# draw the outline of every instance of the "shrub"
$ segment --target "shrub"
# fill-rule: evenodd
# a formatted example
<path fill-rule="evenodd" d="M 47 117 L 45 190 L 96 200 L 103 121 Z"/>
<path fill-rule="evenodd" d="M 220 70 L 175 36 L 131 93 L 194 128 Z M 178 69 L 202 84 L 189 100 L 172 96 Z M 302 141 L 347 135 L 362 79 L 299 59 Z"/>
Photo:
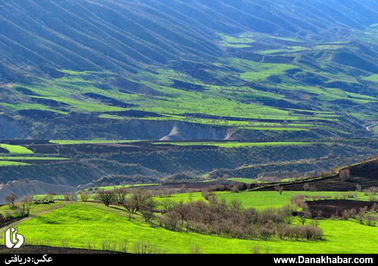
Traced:
<path fill-rule="evenodd" d="M 115 202 L 116 198 L 114 192 L 112 191 L 101 190 L 97 195 L 97 199 L 104 203 L 105 206 L 109 206 L 110 204 Z"/>

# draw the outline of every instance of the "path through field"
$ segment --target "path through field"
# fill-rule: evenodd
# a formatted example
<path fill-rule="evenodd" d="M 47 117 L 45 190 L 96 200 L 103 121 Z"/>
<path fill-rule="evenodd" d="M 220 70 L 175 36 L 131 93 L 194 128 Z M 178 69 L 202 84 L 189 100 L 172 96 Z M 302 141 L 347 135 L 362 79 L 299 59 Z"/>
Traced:
<path fill-rule="evenodd" d="M 42 211 L 36 214 L 33 214 L 29 216 L 22 219 L 16 221 L 12 223 L 1 228 L 0 229 L 0 241 L 3 239 L 4 233 L 9 227 L 15 227 L 22 222 L 26 221 L 33 218 L 46 214 L 50 212 L 66 206 L 67 204 L 71 204 L 69 203 L 64 202 L 64 203 L 58 205 L 51 208 L 47 210 Z"/>

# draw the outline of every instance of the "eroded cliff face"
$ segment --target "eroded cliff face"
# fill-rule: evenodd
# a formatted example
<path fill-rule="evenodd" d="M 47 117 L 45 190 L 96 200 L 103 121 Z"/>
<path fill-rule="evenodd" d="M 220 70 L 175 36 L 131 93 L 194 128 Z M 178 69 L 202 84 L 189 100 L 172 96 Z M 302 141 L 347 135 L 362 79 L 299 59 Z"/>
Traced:
<path fill-rule="evenodd" d="M 97 138 L 110 139 L 150 140 L 221 140 L 227 138 L 230 127 L 215 126 L 174 121 L 141 120 L 137 119 L 123 120 L 100 119 L 89 116 L 81 116 L 79 117 L 71 117 L 56 119 L 52 121 L 34 121 L 31 123 L 28 121 L 24 121 L 21 126 L 9 123 L 3 125 L 8 128 L 8 133 L 3 139 L 25 138 L 50 140 L 51 139 L 93 139 Z M 22 136 L 21 132 L 28 132 Z M 29 129 L 34 128 L 34 130 Z"/>
<path fill-rule="evenodd" d="M 27 119 L 17 120 L 4 115 L 0 117 L 0 139 L 26 139 L 45 140 L 58 139 L 62 140 L 66 139 L 73 140 L 97 139 L 122 140 L 162 140 L 171 141 L 194 140 L 239 140 L 262 141 L 275 141 L 278 139 L 302 139 L 311 138 L 316 139 L 326 135 L 330 137 L 337 137 L 338 135 L 330 135 L 326 132 L 321 130 L 303 131 L 279 131 L 238 129 L 227 126 L 218 126 L 177 121 L 160 121 L 156 120 L 128 119 L 123 120 L 105 119 L 92 115 L 75 114 L 52 119 Z"/>
<path fill-rule="evenodd" d="M 75 191 L 78 188 L 71 186 L 53 184 L 35 180 L 23 179 L 25 180 L 19 180 L 11 181 L 5 184 L 0 184 L 0 204 L 6 204 L 5 196 L 15 193 L 19 199 L 26 195 L 32 195 L 45 194 L 50 191 L 54 191 L 58 194 L 62 194 Z"/>
<path fill-rule="evenodd" d="M 113 125 L 115 126 L 110 128 L 121 137 L 128 139 L 136 139 L 159 140 L 202 140 L 207 139 L 211 140 L 216 139 L 225 139 L 229 130 L 227 127 L 220 127 L 207 125 L 195 124 L 173 121 L 149 121 L 133 119 L 121 124 Z"/>
<path fill-rule="evenodd" d="M 160 140 L 196 140 L 211 139 L 209 140 L 218 139 L 216 140 L 225 139 L 228 135 L 229 129 L 222 127 L 218 127 L 202 125 L 191 124 L 185 123 L 174 123 L 170 133 L 160 138 Z"/>

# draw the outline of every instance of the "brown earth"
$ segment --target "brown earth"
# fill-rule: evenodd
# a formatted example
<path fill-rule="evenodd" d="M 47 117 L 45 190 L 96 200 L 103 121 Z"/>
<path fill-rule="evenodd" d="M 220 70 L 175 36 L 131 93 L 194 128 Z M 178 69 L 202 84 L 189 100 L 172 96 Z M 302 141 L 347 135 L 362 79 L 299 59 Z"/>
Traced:
<path fill-rule="evenodd" d="M 321 218 L 329 218 L 335 216 L 341 217 L 344 210 L 350 210 L 354 209 L 358 212 L 362 208 L 367 207 L 370 211 L 374 204 L 378 204 L 378 202 L 359 201 L 355 200 L 322 200 L 318 201 L 308 201 L 307 204 L 312 215 L 312 217 L 319 217 L 319 211 L 321 211 Z"/>
<path fill-rule="evenodd" d="M 341 178 L 339 174 L 337 173 L 322 177 L 323 178 L 310 178 L 306 180 L 294 181 L 296 182 L 285 184 L 279 184 L 287 191 L 304 191 L 304 185 L 307 184 L 311 187 L 311 190 L 318 191 L 355 191 L 359 185 L 362 190 L 367 189 L 371 187 L 378 187 L 378 159 L 376 158 L 358 164 L 343 168 L 344 169 L 349 169 L 351 175 L 347 178 Z M 274 190 L 274 183 L 261 187 L 259 190 L 264 190 L 269 191 Z"/>

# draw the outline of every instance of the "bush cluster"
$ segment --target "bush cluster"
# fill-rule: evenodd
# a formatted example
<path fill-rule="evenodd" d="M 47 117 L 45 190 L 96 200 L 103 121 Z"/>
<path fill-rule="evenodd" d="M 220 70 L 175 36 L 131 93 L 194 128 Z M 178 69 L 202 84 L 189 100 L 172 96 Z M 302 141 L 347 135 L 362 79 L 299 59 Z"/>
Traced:
<path fill-rule="evenodd" d="M 175 205 L 160 218 L 160 225 L 170 230 L 192 232 L 237 238 L 248 239 L 253 239 L 257 238 L 266 240 L 275 236 L 279 236 L 283 239 L 297 239 L 318 240 L 322 239 L 323 234 L 321 229 L 311 225 L 301 226 L 303 225 L 293 226 L 291 225 L 293 209 L 289 205 L 277 210 L 270 208 L 258 212 L 255 208 L 244 209 L 240 201 L 234 200 L 227 204 L 224 199 L 218 200 L 216 196 L 212 195 L 208 197 L 208 203 L 203 201 L 197 201 L 185 203 L 181 202 Z"/>

